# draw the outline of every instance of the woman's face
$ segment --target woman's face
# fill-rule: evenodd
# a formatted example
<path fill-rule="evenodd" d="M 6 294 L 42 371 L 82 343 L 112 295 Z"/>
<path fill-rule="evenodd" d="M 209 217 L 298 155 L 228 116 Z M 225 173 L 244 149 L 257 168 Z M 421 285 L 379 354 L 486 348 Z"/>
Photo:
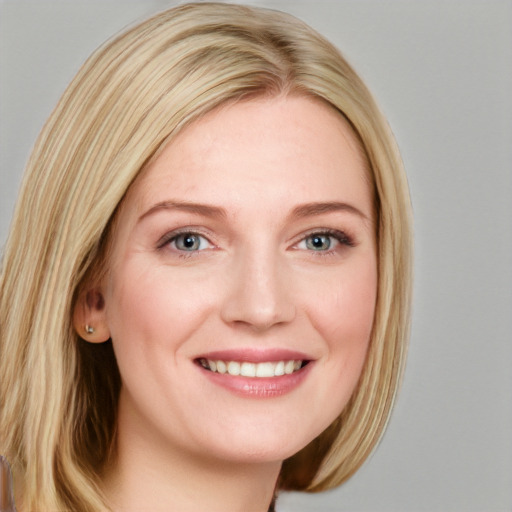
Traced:
<path fill-rule="evenodd" d="M 277 461 L 294 454 L 320 433 L 338 416 L 354 390 L 365 359 L 374 315 L 377 286 L 374 216 L 364 160 L 348 124 L 333 110 L 318 101 L 301 97 L 282 97 L 241 102 L 221 107 L 183 130 L 145 170 L 130 189 L 119 212 L 113 236 L 109 275 L 103 284 L 104 308 L 102 314 L 112 339 L 122 379 L 119 415 L 119 433 L 128 432 L 134 443 L 232 461 Z"/>

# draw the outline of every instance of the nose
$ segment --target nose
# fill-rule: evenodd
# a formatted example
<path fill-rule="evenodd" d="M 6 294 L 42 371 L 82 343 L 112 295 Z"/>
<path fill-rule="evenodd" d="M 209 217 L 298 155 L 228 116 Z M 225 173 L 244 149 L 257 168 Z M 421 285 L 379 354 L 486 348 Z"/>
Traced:
<path fill-rule="evenodd" d="M 281 263 L 279 257 L 271 251 L 266 251 L 264 255 L 262 252 L 241 256 L 233 261 L 228 271 L 227 281 L 228 283 L 227 292 L 223 301 L 221 315 L 224 322 L 231 324 L 246 325 L 256 331 L 264 331 L 275 325 L 290 323 L 296 317 L 296 308 L 290 293 L 289 280 L 289 274 Z"/>

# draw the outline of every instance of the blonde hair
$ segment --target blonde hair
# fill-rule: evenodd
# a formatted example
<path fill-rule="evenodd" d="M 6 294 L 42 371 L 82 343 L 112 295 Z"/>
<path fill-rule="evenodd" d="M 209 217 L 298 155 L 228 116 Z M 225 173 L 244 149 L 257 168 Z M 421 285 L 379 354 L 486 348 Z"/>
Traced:
<path fill-rule="evenodd" d="M 386 425 L 400 379 L 408 334 L 411 274 L 411 222 L 408 188 L 392 133 L 363 82 L 334 47 L 305 24 L 285 13 L 236 5 L 203 3 L 178 6 L 151 18 L 107 43 L 92 55 L 69 86 L 40 134 L 29 162 L 4 255 L 0 286 L 0 452 L 10 458 L 25 510 L 58 510 L 87 511 L 108 510 L 99 485 L 99 475 L 113 445 L 120 378 L 110 342 L 92 346 L 81 340 L 72 327 L 72 311 L 81 282 L 101 261 L 110 222 L 121 200 L 140 170 L 178 131 L 220 104 L 257 95 L 298 94 L 322 99 L 345 116 L 359 138 L 369 164 L 376 205 L 379 285 L 374 326 L 367 360 L 357 388 L 347 407 L 327 430 L 296 455 L 285 461 L 278 484 L 283 489 L 320 491 L 340 484 L 356 471 L 376 445 Z"/>

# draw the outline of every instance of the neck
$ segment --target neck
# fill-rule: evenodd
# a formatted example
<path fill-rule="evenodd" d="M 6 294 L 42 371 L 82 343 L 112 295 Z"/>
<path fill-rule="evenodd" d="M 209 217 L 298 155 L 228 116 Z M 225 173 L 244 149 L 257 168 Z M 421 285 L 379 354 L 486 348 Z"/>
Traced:
<path fill-rule="evenodd" d="M 118 433 L 116 456 L 106 471 L 104 481 L 104 490 L 113 512 L 139 512 L 143 510 L 151 510 L 155 512 L 195 512 L 199 510 L 207 510 L 211 512 L 267 512 L 273 497 L 275 486 L 282 462 L 237 463 L 201 458 L 196 455 L 145 442 L 140 439 L 134 439 L 121 429 Z"/>

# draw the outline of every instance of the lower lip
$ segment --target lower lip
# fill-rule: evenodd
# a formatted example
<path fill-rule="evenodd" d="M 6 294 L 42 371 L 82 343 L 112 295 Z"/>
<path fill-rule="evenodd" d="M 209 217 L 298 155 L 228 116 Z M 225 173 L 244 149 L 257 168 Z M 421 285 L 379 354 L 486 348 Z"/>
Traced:
<path fill-rule="evenodd" d="M 222 374 L 199 367 L 200 370 L 211 382 L 239 395 L 247 397 L 262 398 L 269 398 L 278 397 L 291 392 L 295 389 L 305 380 L 311 369 L 313 362 L 309 362 L 306 366 L 293 373 L 275 377 L 263 378 L 238 376 L 234 376 L 227 373 Z"/>

